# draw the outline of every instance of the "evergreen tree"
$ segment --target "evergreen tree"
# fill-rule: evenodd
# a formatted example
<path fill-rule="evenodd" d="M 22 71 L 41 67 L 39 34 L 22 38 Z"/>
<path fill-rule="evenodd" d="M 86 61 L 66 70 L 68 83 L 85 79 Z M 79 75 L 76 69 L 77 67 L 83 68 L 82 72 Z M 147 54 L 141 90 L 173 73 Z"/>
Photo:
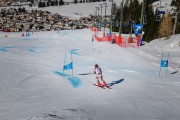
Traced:
<path fill-rule="evenodd" d="M 51 6 L 54 6 L 55 5 L 54 1 L 51 1 Z"/>
<path fill-rule="evenodd" d="M 180 14 L 178 14 L 177 17 L 177 21 L 175 34 L 180 34 Z"/>
<path fill-rule="evenodd" d="M 42 7 L 45 7 L 45 2 L 42 2 Z"/>
<path fill-rule="evenodd" d="M 117 13 L 117 6 L 115 2 L 112 6 L 112 14 L 114 17 Z"/>
<path fill-rule="evenodd" d="M 114 27 L 113 25 L 112 31 L 117 32 L 119 31 L 119 25 L 120 15 L 121 11 L 120 13 L 121 8 L 119 8 L 121 7 L 117 8 L 117 12 L 114 20 L 115 22 L 114 23 Z"/>
<path fill-rule="evenodd" d="M 26 12 L 26 10 L 23 6 L 22 11 L 22 12 Z"/>
<path fill-rule="evenodd" d="M 135 23 L 140 23 L 141 9 L 141 5 L 140 5 L 138 0 L 130 0 L 129 11 L 127 12 L 131 15 L 129 15 L 133 21 L 137 22 Z"/>
<path fill-rule="evenodd" d="M 77 4 L 77 0 L 74 0 L 74 4 Z"/>
<path fill-rule="evenodd" d="M 124 5 L 123 10 L 123 15 L 122 28 L 122 32 L 125 33 L 132 33 L 132 23 L 140 23 L 141 9 L 141 5 L 140 5 L 138 0 L 127 0 Z"/>
<path fill-rule="evenodd" d="M 112 5 L 112 30 L 113 32 L 113 27 L 115 27 L 113 24 L 114 22 L 115 24 L 115 17 L 117 13 L 117 8 L 116 3 L 113 3 Z"/>
<path fill-rule="evenodd" d="M 179 34 L 180 32 L 180 0 L 172 0 L 171 5 L 172 6 L 176 7 L 175 13 L 174 16 L 176 17 L 173 17 L 177 19 L 174 19 L 174 23 L 172 23 L 176 25 L 174 26 L 175 28 L 175 34 Z"/>
<path fill-rule="evenodd" d="M 59 5 L 64 5 L 64 1 L 62 0 L 60 0 L 59 3 Z"/>
<path fill-rule="evenodd" d="M 42 2 L 40 1 L 38 5 L 38 7 L 42 7 Z"/>
<path fill-rule="evenodd" d="M 46 6 L 50 6 L 49 2 L 45 3 L 48 5 Z"/>
<path fill-rule="evenodd" d="M 129 6 L 129 1 L 126 1 L 124 5 L 123 12 L 123 24 L 125 24 L 123 25 L 128 24 L 129 20 L 130 22 L 131 16 L 130 10 L 131 8 Z M 126 26 L 122 27 L 124 28 L 122 29 L 123 33 L 129 33 L 131 29 L 131 25 Z"/>
<path fill-rule="evenodd" d="M 34 4 L 34 0 L 31 0 L 31 3 Z"/>
<path fill-rule="evenodd" d="M 144 21 L 145 23 L 143 28 L 145 29 L 143 30 L 145 33 L 143 37 L 143 40 L 147 41 L 148 42 L 149 42 L 154 39 L 157 38 L 159 27 L 159 22 L 157 22 L 153 19 L 155 19 L 154 9 L 153 11 L 153 6 L 152 4 L 148 5 L 150 4 L 146 4 L 145 9 Z"/>
<path fill-rule="evenodd" d="M 171 16 L 168 14 L 164 16 L 160 24 L 159 31 L 158 33 L 159 37 L 164 37 L 169 38 L 169 37 L 172 33 L 172 16 Z"/>
<path fill-rule="evenodd" d="M 56 6 L 58 6 L 58 0 L 56 0 L 55 3 Z"/>

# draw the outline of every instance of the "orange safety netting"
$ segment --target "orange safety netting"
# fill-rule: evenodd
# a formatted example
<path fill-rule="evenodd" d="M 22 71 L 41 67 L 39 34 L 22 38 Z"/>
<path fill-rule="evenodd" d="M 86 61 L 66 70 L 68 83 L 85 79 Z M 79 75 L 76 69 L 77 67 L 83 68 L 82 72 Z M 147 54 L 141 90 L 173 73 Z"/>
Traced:
<path fill-rule="evenodd" d="M 102 42 L 107 41 L 107 38 L 104 34 L 103 32 L 103 37 L 98 37 L 96 31 L 95 32 L 95 37 L 94 35 L 95 39 L 99 42 Z"/>
<path fill-rule="evenodd" d="M 98 28 L 90 26 L 89 29 L 90 29 L 95 32 L 94 36 L 97 41 L 100 42 L 104 42 L 109 41 L 107 42 L 112 42 L 112 41 L 118 45 L 125 48 L 127 47 L 131 47 L 132 48 L 137 47 L 139 42 L 140 42 L 141 36 L 133 37 L 132 36 L 126 37 L 119 36 L 115 34 L 112 34 L 112 37 L 111 35 L 105 36 L 105 32 L 101 33 L 103 34 L 102 37 L 98 37 L 96 33 L 97 30 L 98 32 Z"/>
<path fill-rule="evenodd" d="M 111 35 L 105 36 L 105 33 L 103 31 L 103 37 L 99 37 L 96 35 L 96 31 L 95 33 L 95 36 L 94 36 L 97 41 L 100 42 L 109 41 L 110 43 L 111 40 L 115 40 L 116 39 L 116 35 L 114 34 L 113 33 L 111 38 Z"/>

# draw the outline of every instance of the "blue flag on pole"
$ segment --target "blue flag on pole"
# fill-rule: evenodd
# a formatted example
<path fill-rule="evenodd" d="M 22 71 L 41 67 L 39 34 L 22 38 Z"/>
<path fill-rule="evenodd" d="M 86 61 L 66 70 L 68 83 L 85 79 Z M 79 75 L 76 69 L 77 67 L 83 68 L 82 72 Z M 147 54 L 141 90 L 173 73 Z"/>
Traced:
<path fill-rule="evenodd" d="M 134 27 L 134 34 L 138 35 L 139 34 L 141 33 L 143 26 L 142 24 L 135 24 Z"/>
<path fill-rule="evenodd" d="M 73 62 L 72 62 L 68 64 L 63 66 L 63 70 L 68 70 L 73 69 Z"/>
<path fill-rule="evenodd" d="M 161 67 L 168 67 L 168 60 L 161 60 Z"/>

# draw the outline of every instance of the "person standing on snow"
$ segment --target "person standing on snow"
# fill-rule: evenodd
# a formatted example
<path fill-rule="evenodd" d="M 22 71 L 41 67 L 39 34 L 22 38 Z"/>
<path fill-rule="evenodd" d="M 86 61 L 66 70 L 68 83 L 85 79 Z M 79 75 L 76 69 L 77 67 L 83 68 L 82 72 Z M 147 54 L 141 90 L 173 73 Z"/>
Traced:
<path fill-rule="evenodd" d="M 101 68 L 98 66 L 98 64 L 95 64 L 95 66 L 94 66 L 95 68 L 94 68 L 94 74 L 96 74 L 97 84 L 98 84 L 98 86 L 104 86 L 107 87 L 107 85 L 106 82 L 103 80 L 103 75 L 102 74 Z M 103 82 L 103 84 L 100 83 L 100 80 Z M 101 79 L 99 80 L 99 79 Z"/>

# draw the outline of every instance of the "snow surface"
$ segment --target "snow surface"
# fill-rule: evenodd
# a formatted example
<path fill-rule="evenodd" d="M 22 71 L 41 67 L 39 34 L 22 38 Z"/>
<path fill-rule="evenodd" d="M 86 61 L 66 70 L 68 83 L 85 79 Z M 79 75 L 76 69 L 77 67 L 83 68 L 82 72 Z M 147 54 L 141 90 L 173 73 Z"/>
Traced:
<path fill-rule="evenodd" d="M 67 30 L 58 32 L 54 31 L 50 32 L 41 32 L 31 33 L 30 37 L 24 38 L 21 37 L 21 33 L 9 33 L 7 38 L 2 37 L 5 33 L 1 33 L 0 48 L 0 120 L 59 120 L 63 119 L 72 120 L 179 120 L 180 116 L 180 74 L 178 71 L 174 74 L 170 74 L 177 70 L 180 66 L 180 46 L 179 48 L 180 35 L 173 36 L 168 40 L 161 39 L 152 41 L 152 42 L 144 46 L 136 48 L 122 48 L 117 45 L 106 42 L 100 43 L 96 41 L 91 42 L 92 32 L 88 29 L 81 30 Z M 96 80 L 95 75 L 91 74 L 95 63 L 99 64 L 102 69 L 105 80 L 112 89 L 102 89 L 92 85 Z M 74 65 L 74 77 L 71 76 L 71 71 L 65 71 L 66 76 L 63 76 L 62 66 L 64 65 L 64 56 L 65 52 L 72 52 Z M 161 77 L 159 77 L 159 65 L 161 57 L 161 53 L 166 53 L 170 53 L 168 73 L 167 78 L 165 74 L 165 69 L 162 69 Z M 70 54 L 67 54 L 66 63 L 70 62 Z"/>
<path fill-rule="evenodd" d="M 173 35 L 169 40 L 157 39 L 143 46 L 135 48 L 122 48 L 117 45 L 106 42 L 100 43 L 96 41 L 92 42 L 92 32 L 88 29 L 83 29 L 81 30 L 65 30 L 58 33 L 57 31 L 45 32 L 38 32 L 30 33 L 30 37 L 21 38 L 21 33 L 0 33 L 0 116 L 0 120 L 179 120 L 180 116 L 180 74 L 179 70 L 180 64 L 180 35 Z M 102 69 L 105 81 L 113 89 L 101 89 L 91 84 L 96 83 L 96 79 L 93 73 L 93 67 L 95 63 L 99 64 Z M 68 53 L 72 52 L 74 65 L 73 76 L 71 76 L 71 71 L 66 71 L 63 75 L 64 56 L 66 52 Z M 160 61 L 163 52 L 166 58 L 169 51 L 169 62 L 168 73 L 166 77 L 166 69 L 162 68 L 161 76 L 159 78 Z M 71 54 L 67 54 L 66 63 L 70 62 Z M 73 12 L 71 11 L 68 15 L 73 16 Z M 3 36 L 7 34 L 7 39 Z M 56 8 L 51 11 L 56 11 Z M 74 8 L 70 10 L 75 10 Z"/>

